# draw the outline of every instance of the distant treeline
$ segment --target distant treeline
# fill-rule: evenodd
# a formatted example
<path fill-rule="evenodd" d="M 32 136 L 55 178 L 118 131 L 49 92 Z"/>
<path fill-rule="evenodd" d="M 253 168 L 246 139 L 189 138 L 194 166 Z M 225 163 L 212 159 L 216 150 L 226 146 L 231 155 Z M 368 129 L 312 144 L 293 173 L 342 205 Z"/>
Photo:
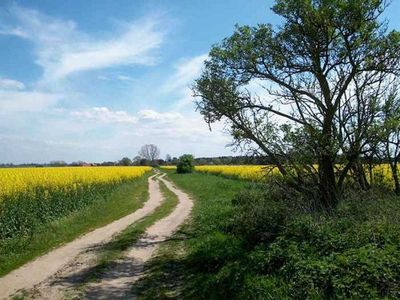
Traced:
<path fill-rule="evenodd" d="M 0 168 L 4 168 L 43 167 L 55 167 L 78 166 L 110 166 L 133 165 L 139 166 L 146 165 L 175 165 L 179 162 L 177 157 L 174 157 L 168 160 L 158 159 L 153 162 L 144 159 L 128 161 L 123 159 L 119 161 L 107 161 L 99 163 L 90 163 L 82 161 L 78 161 L 70 163 L 63 161 L 52 161 L 48 163 L 32 163 L 14 164 L 12 163 L 0 164 Z M 264 157 L 236 156 L 221 156 L 217 157 L 200 157 L 193 160 L 196 165 L 249 165 L 270 164 L 271 162 L 268 158 Z"/>
<path fill-rule="evenodd" d="M 176 156 L 167 160 L 161 159 L 157 159 L 152 162 L 145 159 L 135 159 L 131 160 L 126 157 L 118 161 L 107 161 L 99 163 L 90 163 L 82 161 L 78 161 L 70 163 L 63 161 L 52 161 L 48 163 L 32 163 L 16 164 L 10 163 L 4 164 L 0 164 L 0 168 L 12 168 L 35 167 L 56 167 L 77 166 L 81 166 L 85 167 L 90 166 L 150 166 L 176 165 L 179 160 Z M 273 164 L 272 160 L 268 157 L 248 156 L 221 156 L 217 157 L 200 157 L 194 159 L 194 164 L 197 165 L 264 165 Z M 376 159 L 378 158 L 371 159 L 364 157 L 359 160 L 366 164 L 373 164 L 388 163 L 383 159 Z"/>
<path fill-rule="evenodd" d="M 271 159 L 267 157 L 245 156 L 222 156 L 218 157 L 206 157 L 196 158 L 195 160 L 195 164 L 198 165 L 261 165 L 270 164 L 272 163 Z"/>

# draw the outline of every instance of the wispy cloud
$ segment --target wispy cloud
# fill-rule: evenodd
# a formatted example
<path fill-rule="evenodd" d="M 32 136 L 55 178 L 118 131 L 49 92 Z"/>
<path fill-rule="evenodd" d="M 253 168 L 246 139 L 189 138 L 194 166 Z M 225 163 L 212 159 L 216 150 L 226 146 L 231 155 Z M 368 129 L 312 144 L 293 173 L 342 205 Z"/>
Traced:
<path fill-rule="evenodd" d="M 77 24 L 72 21 L 53 18 L 34 10 L 14 5 L 10 9 L 10 13 L 14 20 L 15 25 L 1 24 L 0 33 L 12 35 L 29 40 L 34 43 L 37 56 L 36 63 L 44 69 L 43 81 L 51 81 L 64 78 L 74 73 L 79 72 L 106 68 L 124 65 L 150 65 L 155 63 L 157 58 L 154 52 L 162 44 L 165 32 L 161 28 L 155 18 L 146 18 L 125 24 L 115 32 L 110 32 L 108 37 L 96 38 L 79 30 Z"/>
<path fill-rule="evenodd" d="M 21 90 L 25 89 L 25 87 L 24 83 L 21 82 L 13 79 L 5 78 L 0 78 L 0 90 Z"/>
<path fill-rule="evenodd" d="M 4 114 L 8 114 L 12 112 L 39 112 L 49 108 L 55 106 L 58 102 L 63 96 L 62 95 L 43 92 L 37 91 L 16 91 L 0 90 L 0 113 Z"/>
<path fill-rule="evenodd" d="M 174 93 L 178 95 L 178 99 L 174 102 L 174 109 L 178 111 L 192 104 L 194 99 L 191 87 L 195 79 L 197 79 L 200 75 L 205 61 L 208 57 L 207 53 L 190 58 L 180 61 L 175 67 L 175 71 L 171 77 L 162 85 L 162 92 L 167 93 Z"/>
<path fill-rule="evenodd" d="M 162 122 L 167 121 L 176 121 L 180 119 L 182 119 L 182 115 L 180 113 L 172 112 L 158 112 L 154 110 L 148 109 L 144 110 L 140 110 L 138 113 L 138 117 L 142 120 L 146 120 Z"/>
<path fill-rule="evenodd" d="M 162 88 L 164 92 L 170 92 L 177 89 L 181 90 L 183 88 L 187 88 L 192 82 L 195 79 L 200 75 L 204 62 L 208 56 L 207 54 L 201 54 L 203 55 L 196 56 L 192 58 L 181 61 L 175 68 L 175 72 L 164 84 Z"/>
<path fill-rule="evenodd" d="M 136 80 L 133 78 L 129 76 L 123 75 L 118 75 L 116 78 L 121 81 L 135 82 Z"/>
<path fill-rule="evenodd" d="M 136 114 L 131 114 L 126 111 L 122 110 L 115 111 L 107 107 L 92 107 L 84 110 L 72 111 L 71 110 L 70 115 L 81 121 L 94 121 L 104 123 L 129 123 L 134 124 L 138 122 L 143 122 L 141 123 L 150 122 L 159 123 L 161 124 L 167 122 L 174 122 L 183 118 L 183 117 L 180 113 L 172 112 L 160 112 L 150 109 L 139 110 Z"/>
<path fill-rule="evenodd" d="M 79 111 L 74 111 L 70 114 L 80 120 L 85 120 L 96 121 L 104 123 L 137 123 L 137 118 L 136 118 L 125 111 L 114 111 L 106 107 L 93 107 L 87 110 Z"/>
<path fill-rule="evenodd" d="M 3 24 L 2 25 L 0 28 L 0 34 L 3 35 L 11 35 L 16 36 L 22 38 L 27 38 L 29 37 L 25 31 L 19 27 L 9 27 Z"/>

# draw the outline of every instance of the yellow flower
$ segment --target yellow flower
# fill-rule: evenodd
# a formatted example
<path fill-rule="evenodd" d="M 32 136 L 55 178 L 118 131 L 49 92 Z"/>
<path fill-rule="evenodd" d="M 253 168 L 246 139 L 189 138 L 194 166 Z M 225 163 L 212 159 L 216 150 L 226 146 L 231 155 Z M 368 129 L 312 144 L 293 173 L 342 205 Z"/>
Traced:
<path fill-rule="evenodd" d="M 48 195 L 48 189 L 57 190 L 65 194 L 75 191 L 82 186 L 88 186 L 104 183 L 118 183 L 127 179 L 133 179 L 141 176 L 152 168 L 148 167 L 64 167 L 62 168 L 10 168 L 0 169 L 0 201 L 6 197 L 11 197 L 19 193 L 32 194 L 39 188 L 46 190 L 45 195 Z"/>

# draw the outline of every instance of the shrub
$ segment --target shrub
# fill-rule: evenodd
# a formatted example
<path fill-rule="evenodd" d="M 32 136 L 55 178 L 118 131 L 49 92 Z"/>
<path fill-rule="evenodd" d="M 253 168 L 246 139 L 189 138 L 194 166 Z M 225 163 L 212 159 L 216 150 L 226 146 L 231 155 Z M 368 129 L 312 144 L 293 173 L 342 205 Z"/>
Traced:
<path fill-rule="evenodd" d="M 177 165 L 177 173 L 181 174 L 186 173 L 192 173 L 194 168 L 193 163 L 194 158 L 193 155 L 187 154 L 183 154 L 179 159 L 179 161 Z"/>
<path fill-rule="evenodd" d="M 208 273 L 214 273 L 219 270 L 224 263 L 240 256 L 242 252 L 241 241 L 234 237 L 218 232 L 213 232 L 201 238 L 199 238 L 192 252 L 188 258 L 189 265 L 194 266 L 196 270 Z"/>
<path fill-rule="evenodd" d="M 400 204 L 395 196 L 385 195 L 380 191 L 370 191 L 367 195 L 349 191 L 347 197 L 333 214 L 326 214 L 319 211 L 310 214 L 307 209 L 303 209 L 301 201 L 285 194 L 280 187 L 268 184 L 263 186 L 257 185 L 242 191 L 232 201 L 233 210 L 230 228 L 223 228 L 197 243 L 189 258 L 192 274 L 197 273 L 196 286 L 192 286 L 192 295 L 196 295 L 195 299 L 357 299 L 400 298 Z"/>
<path fill-rule="evenodd" d="M 242 286 L 240 290 L 240 293 L 237 298 L 245 300 L 266 300 L 285 299 L 289 299 L 288 289 L 288 285 L 280 279 L 273 276 L 253 275 L 246 275 Z"/>
<path fill-rule="evenodd" d="M 234 198 L 232 202 L 236 209 L 235 210 L 234 223 L 233 230 L 235 234 L 242 236 L 249 242 L 253 244 L 260 242 L 272 241 L 280 231 L 282 227 L 286 222 L 289 208 L 283 202 L 267 189 L 252 188 L 241 192 Z"/>
<path fill-rule="evenodd" d="M 247 273 L 253 273 L 267 279 L 260 289 L 249 290 L 251 299 L 263 298 L 268 299 L 273 289 L 277 289 L 283 285 L 275 286 L 269 285 L 275 282 L 284 283 L 291 298 L 302 299 L 352 299 L 400 298 L 400 244 L 399 201 L 394 197 L 384 196 L 380 193 L 367 199 L 362 195 L 351 195 L 333 215 L 316 214 L 312 215 L 283 209 L 268 198 L 263 204 L 271 207 L 260 209 L 260 197 L 249 192 L 247 202 L 253 197 L 255 208 L 251 210 L 242 204 L 236 212 L 237 226 L 249 229 L 260 242 L 248 256 L 248 262 L 243 262 L 247 267 Z M 265 232 L 261 231 L 265 222 L 271 226 L 271 222 L 280 222 L 280 227 L 273 226 Z M 247 235 L 243 232 L 236 230 L 235 234 Z M 287 216 L 282 219 L 282 212 L 286 212 Z M 362 201 L 363 213 L 359 212 Z M 239 203 L 243 203 L 243 195 L 240 199 Z M 276 235 L 271 239 L 271 231 Z M 250 284 L 260 285 L 259 281 Z M 250 283 L 243 282 L 244 287 Z M 246 220 L 252 216 L 254 220 Z M 264 193 L 266 197 L 271 193 Z M 244 206 L 247 213 L 242 210 Z"/>
<path fill-rule="evenodd" d="M 187 295 L 187 298 L 194 299 L 223 299 L 227 296 L 226 291 L 229 291 L 229 294 L 234 294 L 240 290 L 241 275 L 240 264 L 236 263 L 244 253 L 242 246 L 242 241 L 235 237 L 214 231 L 197 239 L 191 247 L 191 251 L 187 258 L 187 268 L 189 272 L 197 275 L 187 288 L 190 295 Z"/>

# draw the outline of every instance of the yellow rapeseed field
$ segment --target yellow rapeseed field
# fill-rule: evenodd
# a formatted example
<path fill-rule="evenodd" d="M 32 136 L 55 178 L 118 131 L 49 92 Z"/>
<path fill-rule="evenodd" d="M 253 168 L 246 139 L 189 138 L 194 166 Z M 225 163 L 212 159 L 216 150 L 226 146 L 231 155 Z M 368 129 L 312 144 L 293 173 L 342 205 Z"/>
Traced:
<path fill-rule="evenodd" d="M 17 236 L 28 236 L 43 224 L 47 223 L 67 215 L 72 212 L 77 211 L 98 200 L 104 199 L 121 184 L 142 176 L 145 172 L 150 171 L 151 167 L 64 167 L 60 168 L 14 168 L 0 169 L 0 240 Z"/>
<path fill-rule="evenodd" d="M 249 180 L 253 180 L 257 181 L 262 179 L 266 173 L 265 166 L 257 165 L 207 165 L 203 166 L 196 166 L 195 169 L 196 171 L 206 173 L 226 176 L 240 179 Z"/>
<path fill-rule="evenodd" d="M 196 171 L 206 173 L 225 176 L 235 178 L 247 180 L 257 181 L 262 180 L 265 176 L 279 173 L 276 168 L 272 169 L 271 166 L 259 165 L 206 165 L 202 166 L 196 166 L 195 169 Z M 373 167 L 373 171 L 374 179 L 388 184 L 392 184 L 392 180 L 390 168 L 388 164 L 384 164 Z"/>
<path fill-rule="evenodd" d="M 167 165 L 169 166 L 161 166 L 161 169 L 169 170 L 173 170 L 176 169 L 176 166 L 172 165 Z"/>
<path fill-rule="evenodd" d="M 65 192 L 76 189 L 81 185 L 86 185 L 102 183 L 117 183 L 127 179 L 133 179 L 142 175 L 152 169 L 149 167 L 65 167 L 61 168 L 10 168 L 0 169 L 0 200 L 4 198 L 21 192 L 25 193 L 34 190 L 38 187 L 44 188 L 48 187 L 52 189 L 56 188 Z"/>

